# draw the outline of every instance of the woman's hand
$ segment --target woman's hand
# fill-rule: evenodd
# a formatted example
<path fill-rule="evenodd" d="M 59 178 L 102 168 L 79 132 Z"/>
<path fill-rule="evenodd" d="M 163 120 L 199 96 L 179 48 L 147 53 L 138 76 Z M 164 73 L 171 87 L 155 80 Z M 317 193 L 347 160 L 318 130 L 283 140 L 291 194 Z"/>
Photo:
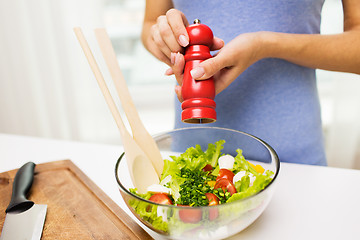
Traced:
<path fill-rule="evenodd" d="M 184 53 L 184 49 L 189 43 L 189 37 L 186 28 L 189 24 L 184 14 L 180 11 L 172 8 L 173 9 L 168 10 L 165 15 L 159 16 L 154 24 L 150 27 L 148 36 L 144 41 L 147 48 L 152 54 L 160 60 L 171 66 L 173 65 L 171 57 L 171 53 L 178 53 L 176 52 Z M 221 48 L 224 44 L 222 40 L 215 37 L 213 45 L 211 50 L 217 50 Z"/>
<path fill-rule="evenodd" d="M 214 76 L 214 81 L 216 94 L 218 94 L 231 84 L 242 72 L 254 63 L 264 57 L 264 55 L 261 50 L 261 32 L 256 33 L 246 33 L 238 36 L 223 47 L 215 56 L 200 63 L 198 67 L 195 68 L 190 72 L 193 78 L 197 80 L 204 80 Z M 181 88 L 183 77 L 183 72 L 185 64 L 184 56 L 179 53 L 177 54 L 172 54 L 170 59 L 173 59 L 173 64 L 172 69 L 167 71 L 167 74 L 175 73 L 174 74 L 180 86 L 176 86 L 175 91 L 178 95 L 179 101 L 183 101 L 181 94 Z"/>
<path fill-rule="evenodd" d="M 149 46 L 149 50 L 160 60 L 164 62 L 169 65 L 171 65 L 170 56 L 171 58 L 171 52 L 183 52 L 183 47 L 186 47 L 189 43 L 189 37 L 187 33 L 186 28 L 189 24 L 186 18 L 183 13 L 175 9 L 171 9 L 166 12 L 166 15 L 162 15 L 158 17 L 156 23 L 151 26 L 150 31 L 150 36 L 149 40 L 152 42 Z"/>

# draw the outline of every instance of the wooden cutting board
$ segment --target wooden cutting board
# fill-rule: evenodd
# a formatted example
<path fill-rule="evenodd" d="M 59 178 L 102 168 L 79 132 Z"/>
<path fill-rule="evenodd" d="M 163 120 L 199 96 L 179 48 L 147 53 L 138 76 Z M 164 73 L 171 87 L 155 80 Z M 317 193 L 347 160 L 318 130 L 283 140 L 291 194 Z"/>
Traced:
<path fill-rule="evenodd" d="M 104 239 L 108 240 L 129 239 L 153 239 L 96 185 L 74 164 L 69 160 L 64 160 L 35 165 L 35 172 L 34 181 L 28 198 L 38 204 L 46 204 L 48 208 L 43 233 L 41 239 L 74 239 L 78 240 L 87 239 Z M 0 230 L 2 229 L 5 218 L 5 210 L 10 201 L 12 189 L 12 185 L 17 169 L 4 173 L 0 173 Z"/>

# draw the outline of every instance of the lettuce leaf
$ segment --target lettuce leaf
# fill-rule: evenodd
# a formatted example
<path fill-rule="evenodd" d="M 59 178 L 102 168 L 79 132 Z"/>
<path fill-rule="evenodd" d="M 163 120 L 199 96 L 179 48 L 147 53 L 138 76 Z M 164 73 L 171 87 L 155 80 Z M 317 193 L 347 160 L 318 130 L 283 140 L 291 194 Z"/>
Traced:
<path fill-rule="evenodd" d="M 247 191 L 248 187 L 249 189 L 250 183 L 250 177 L 247 175 L 246 175 L 242 177 L 240 183 L 241 181 L 241 184 L 238 190 L 238 192 L 243 192 Z"/>
<path fill-rule="evenodd" d="M 168 223 L 163 221 L 162 216 L 157 216 L 157 210 L 158 206 L 149 204 L 145 202 L 137 200 L 138 199 L 131 199 L 130 201 L 129 199 L 129 204 L 133 209 L 143 220 L 148 222 L 152 224 L 153 227 L 159 230 L 166 232 L 168 231 Z M 152 193 L 141 194 L 137 193 L 137 189 L 129 189 L 132 193 L 141 197 L 147 200 L 151 197 Z"/>
<path fill-rule="evenodd" d="M 244 157 L 241 149 L 237 149 L 236 152 L 238 153 L 236 157 L 235 155 L 235 160 L 233 168 L 233 171 L 236 173 L 242 170 L 248 171 L 254 175 L 255 176 L 261 175 L 249 164 L 249 163 Z"/>
<path fill-rule="evenodd" d="M 222 146 L 225 144 L 225 140 L 220 140 L 216 142 L 214 143 L 216 144 L 208 144 L 208 148 L 205 153 L 207 159 L 211 159 L 211 162 L 208 163 L 211 164 L 212 167 L 216 167 L 218 163 L 218 160 L 221 155 L 221 151 L 224 147 Z"/>
<path fill-rule="evenodd" d="M 161 181 L 168 176 L 172 176 L 171 177 L 170 181 L 165 185 L 171 189 L 171 191 L 172 195 L 175 201 L 180 197 L 180 192 L 179 194 L 180 189 L 180 185 L 186 180 L 180 177 L 181 170 L 182 169 L 178 168 L 177 162 L 176 160 L 172 161 L 168 160 L 164 160 L 164 167 L 163 172 L 160 179 Z"/>
<path fill-rule="evenodd" d="M 162 178 L 167 176 L 168 168 L 177 168 L 178 171 L 185 167 L 193 171 L 197 171 L 203 169 L 207 164 L 211 164 L 214 167 L 216 167 L 218 159 L 221 155 L 221 151 L 226 140 L 218 140 L 215 144 L 209 143 L 206 151 L 204 152 L 199 144 L 194 147 L 190 147 L 183 153 L 179 157 L 174 156 L 170 156 L 175 164 L 169 164 L 164 167 L 163 175 Z M 164 160 L 167 161 L 169 160 Z"/>
<path fill-rule="evenodd" d="M 256 178 L 252 186 L 243 188 L 241 186 L 243 183 L 240 184 L 240 192 L 238 192 L 232 195 L 227 201 L 227 203 L 230 202 L 236 201 L 250 196 L 257 193 L 258 192 L 265 188 L 272 180 L 272 175 L 275 174 L 271 171 L 267 170 L 263 175 L 261 174 L 257 174 Z M 249 181 L 244 178 L 250 176 L 244 176 L 241 180 L 241 182 L 245 181 Z"/>

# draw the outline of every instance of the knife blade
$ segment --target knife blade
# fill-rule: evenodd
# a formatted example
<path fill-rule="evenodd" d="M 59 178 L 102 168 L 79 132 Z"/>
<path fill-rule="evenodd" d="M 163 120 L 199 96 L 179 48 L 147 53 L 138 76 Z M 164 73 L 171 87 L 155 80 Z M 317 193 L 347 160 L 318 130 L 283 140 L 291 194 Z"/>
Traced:
<path fill-rule="evenodd" d="M 47 205 L 36 204 L 32 201 L 28 200 L 26 197 L 30 190 L 33 182 L 35 164 L 32 162 L 28 162 L 21 167 L 16 174 L 14 180 L 11 200 L 6 210 L 6 215 L 5 220 L 0 238 L 0 240 L 39 240 L 41 237 L 47 210 Z"/>

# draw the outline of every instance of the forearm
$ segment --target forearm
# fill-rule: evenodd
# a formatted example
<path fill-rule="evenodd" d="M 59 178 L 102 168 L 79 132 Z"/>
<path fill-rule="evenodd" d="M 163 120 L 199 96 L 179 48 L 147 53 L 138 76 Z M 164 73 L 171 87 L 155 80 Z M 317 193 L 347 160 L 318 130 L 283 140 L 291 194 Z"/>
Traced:
<path fill-rule="evenodd" d="M 168 10 L 174 7 L 171 0 L 146 0 L 145 14 L 144 18 L 142 31 L 141 35 L 141 39 L 143 44 L 146 49 L 156 57 L 159 59 L 168 63 L 168 61 L 166 58 L 160 51 L 156 50 L 155 44 L 152 38 L 151 33 L 151 27 L 155 24 L 156 24 L 158 17 L 162 15 L 165 15 Z"/>
<path fill-rule="evenodd" d="M 270 57 L 283 59 L 309 68 L 320 69 L 335 71 L 348 72 L 360 74 L 360 30 L 352 30 L 340 34 L 330 35 L 308 34 L 294 34 L 267 32 L 262 32 L 260 37 L 262 46 L 259 51 L 260 58 Z"/>

